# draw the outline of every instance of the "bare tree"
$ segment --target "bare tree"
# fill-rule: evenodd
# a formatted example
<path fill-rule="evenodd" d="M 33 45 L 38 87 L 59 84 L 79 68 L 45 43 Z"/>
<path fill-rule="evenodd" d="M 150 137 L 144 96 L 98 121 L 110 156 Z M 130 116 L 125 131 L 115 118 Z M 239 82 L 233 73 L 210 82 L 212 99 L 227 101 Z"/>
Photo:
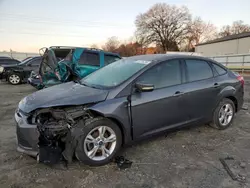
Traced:
<path fill-rule="evenodd" d="M 199 43 L 202 43 L 211 40 L 215 39 L 217 35 L 217 29 L 213 24 L 204 22 L 200 17 L 197 17 L 189 24 L 188 29 L 187 42 L 187 46 L 188 50 L 193 50 L 195 46 Z"/>
<path fill-rule="evenodd" d="M 165 3 L 158 3 L 152 7 L 145 13 L 138 15 L 135 22 L 137 29 L 137 31 L 147 37 L 147 40 L 151 42 L 161 46 L 162 50 L 165 52 L 168 50 L 178 50 L 178 46 L 182 41 L 182 40 L 186 35 L 188 31 L 188 24 L 191 20 L 191 16 L 186 6 L 180 7 L 172 6 Z"/>
<path fill-rule="evenodd" d="M 98 49 L 99 48 L 97 44 L 93 44 L 89 47 L 92 48 Z"/>
<path fill-rule="evenodd" d="M 219 33 L 219 37 L 223 37 L 231 35 L 231 27 L 228 25 L 224 26 L 223 26 L 220 31 Z"/>
<path fill-rule="evenodd" d="M 147 47 L 148 47 L 151 42 L 149 39 L 150 38 L 143 33 L 137 32 L 135 34 L 135 40 L 139 47 L 137 48 L 139 48 L 137 54 L 145 54 L 146 52 Z"/>
<path fill-rule="evenodd" d="M 246 24 L 243 24 L 245 23 L 241 20 L 240 20 L 233 22 L 233 23 L 231 27 L 231 33 L 233 34 L 237 34 L 245 32 L 249 32 L 250 30 L 250 25 Z"/>
<path fill-rule="evenodd" d="M 107 42 L 102 46 L 102 49 L 106 51 L 112 52 L 116 52 L 119 46 L 119 42 L 120 43 L 118 39 L 116 39 L 118 38 L 114 36 L 109 38 L 108 38 Z"/>
<path fill-rule="evenodd" d="M 237 20 L 239 21 L 234 21 L 231 26 L 229 25 L 223 26 L 220 31 L 219 36 L 222 37 L 223 37 L 235 34 L 239 34 L 245 32 L 250 32 L 250 25 L 246 24 L 243 24 L 245 23 L 241 20 Z"/>

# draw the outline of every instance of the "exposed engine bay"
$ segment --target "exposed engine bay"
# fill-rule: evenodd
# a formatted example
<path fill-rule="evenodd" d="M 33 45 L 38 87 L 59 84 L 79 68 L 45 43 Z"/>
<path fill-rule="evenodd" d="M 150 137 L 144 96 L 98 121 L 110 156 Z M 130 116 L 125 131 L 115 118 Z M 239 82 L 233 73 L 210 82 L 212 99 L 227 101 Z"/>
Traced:
<path fill-rule="evenodd" d="M 85 122 L 87 119 L 91 118 L 91 114 L 86 108 L 86 106 L 76 106 L 72 107 L 68 107 L 61 109 L 52 108 L 42 109 L 38 110 L 35 115 L 35 120 L 39 134 L 38 145 L 39 150 L 38 155 L 38 161 L 47 164 L 55 164 L 61 160 L 65 160 L 66 162 L 70 163 L 74 154 L 74 149 L 76 145 L 76 138 L 72 132 L 79 121 Z"/>

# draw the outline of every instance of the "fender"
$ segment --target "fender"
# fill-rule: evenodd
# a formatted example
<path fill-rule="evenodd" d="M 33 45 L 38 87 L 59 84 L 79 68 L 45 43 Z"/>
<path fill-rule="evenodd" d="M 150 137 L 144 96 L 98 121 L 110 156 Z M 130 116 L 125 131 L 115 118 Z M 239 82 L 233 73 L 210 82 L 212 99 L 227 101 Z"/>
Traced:
<path fill-rule="evenodd" d="M 215 110 L 218 105 L 223 98 L 235 96 L 236 94 L 236 89 L 232 86 L 226 86 L 226 87 L 222 89 L 219 93 L 217 98 L 218 98 L 216 102 L 216 105 L 214 109 Z"/>
<path fill-rule="evenodd" d="M 236 89 L 234 87 L 230 86 L 227 86 L 221 90 L 218 96 L 219 96 L 220 99 L 231 96 L 234 96 L 235 95 Z"/>
<path fill-rule="evenodd" d="M 104 101 L 96 104 L 87 108 L 89 110 L 102 116 L 110 119 L 116 122 L 120 128 L 122 132 L 124 141 L 123 143 L 125 144 L 131 141 L 132 141 L 131 122 L 130 124 L 131 117 L 129 111 L 129 103 L 127 99 L 127 97 L 120 97 L 122 98 L 118 98 Z"/>
<path fill-rule="evenodd" d="M 18 73 L 20 76 L 22 80 L 23 78 L 23 70 L 19 69 L 21 70 L 17 69 L 10 69 L 6 70 L 6 81 L 7 81 L 9 74 L 14 73 Z"/>

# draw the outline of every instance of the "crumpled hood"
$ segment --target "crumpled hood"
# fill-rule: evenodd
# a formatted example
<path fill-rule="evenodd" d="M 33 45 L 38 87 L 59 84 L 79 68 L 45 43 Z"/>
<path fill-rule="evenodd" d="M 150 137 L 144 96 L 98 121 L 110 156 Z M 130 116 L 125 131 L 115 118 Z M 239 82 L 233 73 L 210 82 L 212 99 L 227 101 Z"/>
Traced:
<path fill-rule="evenodd" d="M 104 101 L 108 95 L 108 91 L 106 90 L 102 90 L 84 86 L 77 83 L 72 82 L 68 82 L 68 83 L 56 85 L 33 93 L 29 95 L 22 99 L 19 103 L 19 107 L 23 112 L 28 113 L 36 109 L 41 108 L 60 106 L 73 105 L 79 105 L 97 102 Z"/>

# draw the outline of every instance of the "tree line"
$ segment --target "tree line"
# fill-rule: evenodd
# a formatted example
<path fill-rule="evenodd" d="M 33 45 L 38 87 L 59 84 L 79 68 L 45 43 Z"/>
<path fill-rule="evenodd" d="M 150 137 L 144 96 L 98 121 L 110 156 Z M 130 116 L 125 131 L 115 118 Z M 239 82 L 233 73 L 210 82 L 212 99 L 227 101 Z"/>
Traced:
<path fill-rule="evenodd" d="M 118 38 L 114 36 L 109 38 L 102 47 L 104 50 L 118 53 L 122 56 L 129 56 L 148 53 L 147 51 L 153 46 L 154 51 L 151 53 L 164 53 L 168 51 L 194 51 L 195 45 L 218 38 L 250 31 L 250 25 L 246 24 L 241 20 L 232 22 L 232 25 L 226 25 L 219 29 L 214 25 L 212 23 L 203 21 L 200 17 L 193 17 L 191 14 L 189 9 L 185 6 L 178 7 L 174 5 L 170 5 L 166 3 L 157 3 L 144 13 L 139 14 L 136 18 L 135 21 L 136 30 L 134 36 L 127 42 L 120 42 Z M 95 48 L 95 45 L 91 46 Z"/>

